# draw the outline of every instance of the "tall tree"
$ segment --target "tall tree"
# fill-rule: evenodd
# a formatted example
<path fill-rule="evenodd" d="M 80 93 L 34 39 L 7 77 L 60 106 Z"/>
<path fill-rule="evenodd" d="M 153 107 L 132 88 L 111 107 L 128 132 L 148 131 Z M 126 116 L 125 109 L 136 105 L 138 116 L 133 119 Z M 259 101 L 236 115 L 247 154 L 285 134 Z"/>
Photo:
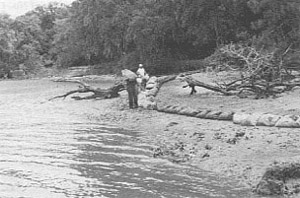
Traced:
<path fill-rule="evenodd" d="M 280 46 L 284 46 L 289 45 L 294 42 L 299 44 L 300 10 L 300 2 L 292 0 L 281 1 L 279 0 L 252 0 L 248 3 L 254 13 L 260 16 L 252 25 L 257 34 L 259 44 L 267 48 L 272 48 Z"/>
<path fill-rule="evenodd" d="M 122 64 L 128 66 L 139 61 L 155 66 L 155 69 L 169 70 L 172 65 L 160 60 L 172 60 L 201 59 L 211 54 L 218 47 L 233 42 L 253 42 L 252 38 L 257 37 L 255 41 L 261 45 L 287 43 L 298 41 L 299 11 L 299 6 L 297 2 L 290 0 L 285 1 L 275 0 L 76 0 L 68 10 L 69 16 L 55 22 L 55 45 L 59 60 L 64 61 L 66 66 L 70 65 L 91 64 L 122 60 Z"/>

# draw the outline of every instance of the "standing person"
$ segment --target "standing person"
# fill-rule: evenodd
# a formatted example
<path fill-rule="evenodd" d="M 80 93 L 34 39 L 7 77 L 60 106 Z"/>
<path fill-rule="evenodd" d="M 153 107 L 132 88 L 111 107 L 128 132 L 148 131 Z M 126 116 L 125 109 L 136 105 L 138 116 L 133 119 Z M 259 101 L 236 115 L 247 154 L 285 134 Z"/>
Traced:
<path fill-rule="evenodd" d="M 122 74 L 126 79 L 125 78 L 126 85 L 126 89 L 128 93 L 129 105 L 129 109 L 138 108 L 138 94 L 137 79 L 137 75 L 133 72 L 129 70 L 125 69 L 126 70 L 122 70 Z"/>
<path fill-rule="evenodd" d="M 148 75 L 145 70 L 142 64 L 139 64 L 139 68 L 136 73 L 138 77 L 140 80 L 140 86 L 141 90 L 145 90 L 146 84 L 147 81 L 149 76 Z"/>
<path fill-rule="evenodd" d="M 137 108 L 138 108 L 138 90 L 137 83 L 136 79 L 127 79 L 126 82 L 126 86 L 127 86 L 126 88 L 128 93 L 129 103 L 129 107 L 130 109 Z"/>

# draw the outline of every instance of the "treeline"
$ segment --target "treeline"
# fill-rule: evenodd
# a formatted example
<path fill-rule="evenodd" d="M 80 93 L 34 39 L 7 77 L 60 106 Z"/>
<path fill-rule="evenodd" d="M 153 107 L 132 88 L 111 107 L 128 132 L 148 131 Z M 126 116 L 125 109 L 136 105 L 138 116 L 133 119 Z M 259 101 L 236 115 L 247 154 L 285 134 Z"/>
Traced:
<path fill-rule="evenodd" d="M 282 51 L 288 48 L 298 51 L 300 42 L 300 1 L 293 0 L 163 0 L 76 0 L 69 6 L 57 3 L 52 3 L 47 6 L 37 8 L 13 20 L 3 14 L 0 18 L 0 68 L 17 68 L 22 67 L 29 72 L 34 72 L 45 66 L 57 65 L 59 67 L 67 67 L 83 65 L 99 65 L 109 63 L 112 68 L 133 68 L 139 63 L 144 63 L 150 72 L 162 73 L 172 71 L 179 61 L 202 59 L 211 55 L 221 46 L 231 43 L 239 43 L 254 46 L 261 50 Z"/>
<path fill-rule="evenodd" d="M 57 34 L 55 24 L 57 20 L 65 19 L 69 16 L 68 9 L 64 4 L 53 3 L 45 7 L 40 6 L 22 16 L 12 19 L 7 15 L 0 15 L 0 78 L 9 73 L 9 71 L 21 69 L 27 74 L 36 74 L 45 67 L 49 67 L 55 64 L 57 57 L 54 40 Z"/>

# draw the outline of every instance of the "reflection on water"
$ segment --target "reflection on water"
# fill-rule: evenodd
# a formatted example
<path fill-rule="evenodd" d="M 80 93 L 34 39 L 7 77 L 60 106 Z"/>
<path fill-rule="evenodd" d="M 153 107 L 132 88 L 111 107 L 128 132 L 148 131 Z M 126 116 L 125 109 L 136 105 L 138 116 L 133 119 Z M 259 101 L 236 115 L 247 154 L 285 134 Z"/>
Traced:
<path fill-rule="evenodd" d="M 206 172 L 190 167 L 185 167 L 160 159 L 153 158 L 150 149 L 150 145 L 141 142 L 138 137 L 143 134 L 94 123 L 80 115 L 71 111 L 73 107 L 66 110 L 56 102 L 56 108 L 40 105 L 34 106 L 34 102 L 27 106 L 15 104 L 10 106 L 7 112 L 5 105 L 0 105 L 0 148 L 0 198 L 87 198 L 94 197 L 98 198 L 105 197 L 136 198 L 153 198 L 222 197 L 230 198 L 239 197 L 254 197 L 249 191 L 238 187 L 235 182 L 226 180 Z"/>

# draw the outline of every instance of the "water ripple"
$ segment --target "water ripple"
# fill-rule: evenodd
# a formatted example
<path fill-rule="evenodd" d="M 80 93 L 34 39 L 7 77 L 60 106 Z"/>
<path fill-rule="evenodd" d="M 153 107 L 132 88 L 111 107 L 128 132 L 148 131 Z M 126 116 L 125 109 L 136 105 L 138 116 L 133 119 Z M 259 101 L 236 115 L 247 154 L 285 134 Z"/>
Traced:
<path fill-rule="evenodd" d="M 239 189 L 235 182 L 228 182 L 228 179 L 220 178 L 212 174 L 187 166 L 175 164 L 163 159 L 154 159 L 150 150 L 151 146 L 137 141 L 139 133 L 101 125 L 68 112 L 58 111 L 45 114 L 33 114 L 27 118 L 23 117 L 25 113 L 12 112 L 8 114 L 2 113 L 3 118 L 0 122 L 2 128 L 0 132 L 0 198 L 83 198 L 98 197 L 144 198 L 217 197 L 251 197 L 247 190 Z"/>

